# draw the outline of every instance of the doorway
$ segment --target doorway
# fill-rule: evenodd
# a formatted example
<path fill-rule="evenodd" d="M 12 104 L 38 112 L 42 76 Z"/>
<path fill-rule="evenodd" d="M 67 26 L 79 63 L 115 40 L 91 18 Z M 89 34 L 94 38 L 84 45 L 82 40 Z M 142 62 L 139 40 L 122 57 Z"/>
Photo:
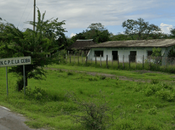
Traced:
<path fill-rule="evenodd" d="M 136 62 L 136 53 L 137 55 L 136 51 L 130 51 L 130 62 Z"/>
<path fill-rule="evenodd" d="M 117 60 L 118 62 L 118 51 L 112 51 L 113 59 L 113 60 Z"/>

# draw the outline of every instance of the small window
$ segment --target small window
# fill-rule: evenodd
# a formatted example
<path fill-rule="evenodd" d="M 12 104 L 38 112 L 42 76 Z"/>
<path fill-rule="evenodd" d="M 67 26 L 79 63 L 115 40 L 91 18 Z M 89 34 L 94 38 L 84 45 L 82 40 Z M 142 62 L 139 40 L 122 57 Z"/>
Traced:
<path fill-rule="evenodd" d="M 103 56 L 103 51 L 99 50 L 100 51 L 94 51 L 94 56 L 99 57 L 100 57 L 100 54 L 102 58 Z"/>
<path fill-rule="evenodd" d="M 153 52 L 151 51 L 147 51 L 147 56 L 151 56 Z"/>

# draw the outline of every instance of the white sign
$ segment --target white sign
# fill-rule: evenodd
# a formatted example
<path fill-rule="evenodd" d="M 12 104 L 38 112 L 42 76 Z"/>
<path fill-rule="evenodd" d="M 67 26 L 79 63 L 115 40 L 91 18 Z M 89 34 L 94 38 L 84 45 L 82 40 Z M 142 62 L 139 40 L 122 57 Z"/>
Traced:
<path fill-rule="evenodd" d="M 31 57 L 29 56 L 25 57 L 10 58 L 0 59 L 0 67 L 10 66 L 14 66 L 23 65 L 31 64 Z"/>

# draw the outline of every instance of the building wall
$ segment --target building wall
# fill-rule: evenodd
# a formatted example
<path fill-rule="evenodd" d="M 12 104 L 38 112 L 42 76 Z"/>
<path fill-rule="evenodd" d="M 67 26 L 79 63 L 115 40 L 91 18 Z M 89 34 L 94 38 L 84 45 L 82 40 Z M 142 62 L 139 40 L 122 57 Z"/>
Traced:
<path fill-rule="evenodd" d="M 91 49 L 88 54 L 88 56 L 87 54 L 89 60 L 95 60 L 94 51 L 99 51 L 97 50 L 103 51 L 103 57 L 101 57 L 102 62 L 103 61 L 107 60 L 106 59 L 106 55 L 108 55 L 108 60 L 111 61 L 112 59 L 112 51 L 118 51 L 119 61 L 119 62 L 123 62 L 123 56 L 124 58 L 124 62 L 130 62 L 128 61 L 129 59 L 130 51 L 134 51 L 138 52 L 136 54 L 136 62 L 138 63 L 142 63 L 143 61 L 143 57 L 144 55 L 144 60 L 148 59 L 147 58 L 148 53 L 146 52 L 151 51 L 152 51 L 152 48 L 91 48 Z M 167 47 L 169 48 L 160 48 L 162 49 L 161 51 L 161 55 L 163 56 L 162 60 L 162 64 L 165 64 L 166 60 L 165 57 L 167 57 L 168 53 L 171 48 L 172 47 Z M 100 59 L 100 57 L 97 57 L 97 61 L 99 61 Z"/>

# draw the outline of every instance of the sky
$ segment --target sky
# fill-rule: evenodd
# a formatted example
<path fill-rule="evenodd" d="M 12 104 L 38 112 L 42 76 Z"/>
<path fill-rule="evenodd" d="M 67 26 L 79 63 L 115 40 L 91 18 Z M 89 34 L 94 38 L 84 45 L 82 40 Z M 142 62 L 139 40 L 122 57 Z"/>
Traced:
<path fill-rule="evenodd" d="M 58 21 L 62 21 L 65 20 L 65 24 L 63 27 L 68 31 L 64 34 L 68 37 L 71 37 L 87 29 L 88 26 L 92 23 L 102 23 L 107 30 L 111 33 L 115 34 L 123 33 L 125 29 L 122 27 L 122 23 L 128 19 L 136 20 L 139 18 L 144 18 L 145 22 L 149 22 L 149 24 L 154 24 L 160 27 L 165 34 L 169 34 L 171 29 L 175 27 L 175 0 L 36 0 L 36 5 L 39 9 L 42 14 L 46 11 L 45 20 L 52 18 L 58 18 Z M 8 22 L 13 24 L 21 30 L 25 30 L 27 28 L 31 28 L 33 27 L 25 22 L 29 21 L 33 21 L 33 10 L 34 0 L 0 0 L 0 18 L 4 19 Z"/>

